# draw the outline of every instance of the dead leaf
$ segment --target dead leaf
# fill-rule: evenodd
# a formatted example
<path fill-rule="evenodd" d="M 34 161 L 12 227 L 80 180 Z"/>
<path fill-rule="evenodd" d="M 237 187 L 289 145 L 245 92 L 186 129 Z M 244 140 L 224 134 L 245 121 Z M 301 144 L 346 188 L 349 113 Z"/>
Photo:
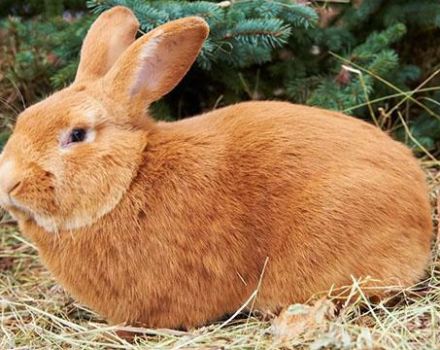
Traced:
<path fill-rule="evenodd" d="M 342 8 L 341 7 L 333 6 L 330 6 L 326 7 L 321 7 L 316 10 L 318 12 L 319 18 L 319 24 L 318 24 L 320 28 L 327 28 L 337 17 L 342 12 Z"/>
<path fill-rule="evenodd" d="M 301 304 L 295 304 L 290 306 L 281 312 L 279 316 L 272 321 L 271 332 L 276 343 L 284 343 L 293 341 L 301 337 L 306 338 L 311 338 L 317 331 L 321 331 L 325 329 L 327 325 L 327 321 L 333 318 L 335 313 L 335 307 L 332 302 L 323 298 L 319 300 L 312 306 Z"/>
<path fill-rule="evenodd" d="M 11 257 L 0 257 L 0 271 L 6 271 L 11 270 L 14 264 L 14 259 Z"/>
<path fill-rule="evenodd" d="M 338 84 L 342 86 L 345 86 L 349 84 L 351 80 L 351 73 L 343 67 L 342 67 L 335 79 Z"/>

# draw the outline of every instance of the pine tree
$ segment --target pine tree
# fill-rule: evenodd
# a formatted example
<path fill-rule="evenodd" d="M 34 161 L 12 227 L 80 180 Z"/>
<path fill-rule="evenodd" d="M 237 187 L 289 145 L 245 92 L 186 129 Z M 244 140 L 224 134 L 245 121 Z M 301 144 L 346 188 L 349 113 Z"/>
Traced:
<path fill-rule="evenodd" d="M 317 20 L 317 13 L 311 8 L 306 6 L 294 4 L 287 0 L 276 1 L 256 0 L 235 1 L 237 2 L 223 1 L 218 3 L 205 1 L 157 1 L 135 0 L 91 0 L 86 3 L 96 15 L 118 4 L 131 8 L 140 21 L 142 31 L 146 32 L 168 21 L 188 16 L 201 16 L 210 24 L 211 33 L 203 48 L 197 63 L 203 69 L 207 70 L 211 69 L 213 64 L 227 64 L 239 68 L 247 67 L 253 64 L 259 64 L 270 61 L 273 50 L 284 46 L 291 33 L 292 28 L 302 28 L 306 29 L 314 25 Z"/>
<path fill-rule="evenodd" d="M 256 99 L 280 99 L 338 110 L 366 119 L 370 119 L 412 145 L 420 147 L 407 137 L 407 130 L 400 120 L 399 110 L 403 110 L 408 128 L 425 148 L 435 150 L 440 136 L 440 92 L 435 88 L 436 78 L 432 78 L 431 85 L 424 86 L 424 99 L 420 101 L 403 92 L 412 90 L 440 66 L 440 3 L 436 0 L 355 0 L 351 3 L 315 2 L 312 6 L 290 0 L 180 1 L 126 0 L 88 0 L 86 6 L 90 9 L 78 17 L 71 10 L 81 9 L 81 0 L 47 0 L 43 2 L 31 2 L 32 6 L 21 6 L 26 2 L 19 0 L 8 8 L 14 13 L 29 16 L 48 13 L 46 1 L 58 8 L 54 13 L 60 12 L 59 3 L 74 19 L 67 23 L 58 17 L 49 17 L 43 21 L 19 22 L 14 33 L 21 43 L 20 54 L 6 67 L 6 74 L 13 79 L 25 81 L 26 91 L 34 92 L 32 78 L 40 74 L 47 86 L 59 89 L 73 80 L 77 65 L 80 47 L 84 36 L 96 15 L 116 5 L 123 5 L 132 9 L 142 25 L 139 36 L 157 26 L 177 18 L 195 15 L 203 17 L 210 26 L 210 34 L 195 65 L 175 90 L 151 108 L 155 116 L 162 119 L 176 119 L 243 100 Z M 10 20 L 5 20 L 2 27 L 10 29 Z M 28 68 L 27 78 L 15 72 L 23 72 Z M 392 108 L 397 104 L 405 109 Z M 0 16 L 4 9 L 0 3 Z"/>

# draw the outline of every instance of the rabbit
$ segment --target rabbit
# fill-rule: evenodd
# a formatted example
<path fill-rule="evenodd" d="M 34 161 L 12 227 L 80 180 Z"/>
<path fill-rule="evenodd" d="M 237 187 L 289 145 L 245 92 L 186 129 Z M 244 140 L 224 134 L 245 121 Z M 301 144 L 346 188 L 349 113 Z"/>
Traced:
<path fill-rule="evenodd" d="M 332 111 L 277 101 L 253 101 L 240 103 L 174 122 L 156 122 L 148 115 L 148 106 L 172 90 L 181 80 L 197 57 L 209 31 L 207 23 L 199 17 L 188 17 L 169 22 L 135 39 L 139 24 L 130 9 L 117 6 L 100 15 L 89 30 L 83 44 L 77 75 L 71 85 L 28 108 L 18 116 L 15 128 L 0 157 L 0 204 L 17 220 L 21 232 L 35 243 L 42 260 L 58 282 L 75 298 L 100 314 L 111 323 L 164 328 L 193 328 L 216 321 L 240 308 L 256 290 L 253 309 L 275 312 L 292 303 L 303 303 L 315 294 L 351 284 L 354 279 L 366 279 L 374 297 L 386 286 L 405 288 L 420 280 L 429 261 L 432 223 L 424 173 L 408 148 L 367 122 Z"/>

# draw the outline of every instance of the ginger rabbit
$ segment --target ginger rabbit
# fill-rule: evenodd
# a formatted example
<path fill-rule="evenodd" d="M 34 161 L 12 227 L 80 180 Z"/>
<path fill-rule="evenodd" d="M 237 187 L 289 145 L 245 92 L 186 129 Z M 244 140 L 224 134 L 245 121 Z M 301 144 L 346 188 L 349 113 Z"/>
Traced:
<path fill-rule="evenodd" d="M 291 303 L 305 301 L 312 295 L 334 286 L 350 285 L 352 278 L 372 277 L 375 285 L 409 286 L 420 279 L 430 258 L 431 218 L 424 175 L 409 149 L 367 123 L 336 112 L 282 102 L 251 102 L 241 103 L 177 122 L 155 122 L 146 111 L 148 106 L 174 88 L 190 68 L 208 34 L 208 26 L 200 17 L 183 18 L 163 25 L 135 40 L 138 22 L 129 9 L 115 7 L 100 16 L 89 31 L 83 45 L 80 64 L 74 83 L 24 111 L 18 118 L 15 129 L 0 158 L 0 203 L 18 220 L 21 231 L 35 242 L 43 261 L 58 281 L 75 297 L 113 322 L 152 327 L 191 327 L 205 324 L 238 309 L 261 282 L 255 308 L 275 311 Z"/>

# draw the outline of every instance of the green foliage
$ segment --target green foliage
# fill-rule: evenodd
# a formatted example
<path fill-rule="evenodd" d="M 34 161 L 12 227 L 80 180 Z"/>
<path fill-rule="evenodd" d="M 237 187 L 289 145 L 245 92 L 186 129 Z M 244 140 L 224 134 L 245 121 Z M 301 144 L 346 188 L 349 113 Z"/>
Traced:
<path fill-rule="evenodd" d="M 0 97 L 7 100 L 14 94 L 22 95 L 22 99 L 26 101 L 33 101 L 40 98 L 47 93 L 47 86 L 49 82 L 49 77 L 55 73 L 57 68 L 56 57 L 51 53 L 55 45 L 52 34 L 67 27 L 66 23 L 58 19 L 45 23 L 38 21 L 23 21 L 18 18 L 11 18 L 0 22 L 0 29 L 1 33 L 0 40 L 1 44 L 0 48 L 1 52 L 0 69 L 1 74 L 0 87 Z M 20 108 L 16 104 L 14 108 Z"/>
<path fill-rule="evenodd" d="M 141 22 L 141 29 L 146 32 L 159 25 L 174 19 L 189 16 L 199 16 L 204 18 L 210 26 L 211 30 L 210 36 L 202 50 L 198 63 L 201 68 L 208 70 L 214 65 L 225 64 L 238 68 L 242 68 L 270 61 L 274 50 L 286 44 L 292 28 L 307 28 L 314 25 L 317 20 L 317 15 L 311 8 L 289 3 L 289 1 L 268 1 L 264 0 L 244 1 L 238 1 L 233 4 L 198 1 L 194 2 L 182 1 L 107 0 L 89 0 L 88 5 L 96 14 L 116 5 L 123 5 L 132 9 Z"/>
<path fill-rule="evenodd" d="M 27 106 L 45 97 L 52 89 L 64 86 L 72 79 L 76 70 L 76 63 L 82 39 L 91 21 L 90 15 L 70 23 L 57 16 L 42 20 L 38 17 L 32 20 L 24 20 L 19 17 L 12 17 L 0 20 L 0 149 L 6 140 L 12 126 L 11 120 L 22 110 Z"/>
<path fill-rule="evenodd" d="M 13 19 L 3 21 L 3 27 L 9 34 L 0 37 L 4 49 L 12 46 L 17 54 L 2 53 L 10 59 L 0 60 L 0 70 L 7 79 L 0 80 L 0 97 L 6 98 L 2 91 L 19 90 L 28 104 L 41 97 L 50 90 L 63 87 L 73 80 L 78 62 L 78 56 L 82 40 L 96 15 L 116 5 L 123 5 L 132 9 L 141 23 L 141 35 L 159 25 L 178 18 L 195 15 L 203 17 L 210 24 L 210 35 L 192 69 L 175 90 L 151 108 L 156 118 L 172 120 L 240 101 L 252 99 L 280 99 L 338 110 L 366 119 L 371 119 L 414 147 L 434 151 L 439 148 L 440 133 L 439 78 L 434 77 L 419 91 L 409 97 L 407 92 L 415 88 L 440 66 L 440 3 L 436 0 L 357 0 L 350 4 L 318 2 L 308 6 L 289 0 L 181 1 L 131 0 L 75 0 L 16 1 L 4 0 L 0 6 L 0 14 L 18 14 L 22 16 L 46 16 L 45 20 L 22 21 Z M 65 10 L 71 19 L 64 22 L 58 15 Z M 416 143 L 408 136 L 408 129 L 418 139 Z M 92 15 L 83 14 L 86 4 Z"/>
<path fill-rule="evenodd" d="M 10 15 L 24 17 L 31 17 L 37 15 L 43 15 L 48 18 L 61 15 L 64 10 L 81 10 L 85 8 L 84 4 L 84 0 L 0 0 L 0 17 L 4 17 Z"/>
<path fill-rule="evenodd" d="M 55 45 L 53 49 L 53 52 L 59 60 L 60 66 L 56 73 L 51 76 L 51 84 L 53 88 L 59 89 L 71 82 L 75 75 L 79 61 L 79 54 L 83 39 L 86 34 L 88 29 L 94 20 L 94 16 L 84 16 L 71 23 L 68 27 L 63 30 L 53 34 L 53 41 Z"/>
<path fill-rule="evenodd" d="M 398 23 L 380 32 L 374 32 L 369 35 L 365 41 L 353 49 L 346 59 L 346 64 L 355 64 L 361 66 L 367 71 L 388 80 L 396 80 L 405 81 L 406 79 L 398 77 L 399 59 L 397 53 L 393 50 L 389 48 L 391 44 L 395 43 L 405 35 L 406 29 L 403 24 Z M 341 66 L 339 79 L 335 79 L 331 76 L 323 81 L 316 89 L 306 102 L 313 105 L 323 106 L 329 108 L 339 110 L 346 110 L 365 101 L 366 97 L 373 95 L 377 82 L 370 76 L 360 72 L 358 77 L 352 77 L 353 71 L 350 71 Z M 341 60 L 337 60 L 335 64 L 338 68 Z M 325 93 L 328 91 L 333 91 L 333 93 Z"/>

